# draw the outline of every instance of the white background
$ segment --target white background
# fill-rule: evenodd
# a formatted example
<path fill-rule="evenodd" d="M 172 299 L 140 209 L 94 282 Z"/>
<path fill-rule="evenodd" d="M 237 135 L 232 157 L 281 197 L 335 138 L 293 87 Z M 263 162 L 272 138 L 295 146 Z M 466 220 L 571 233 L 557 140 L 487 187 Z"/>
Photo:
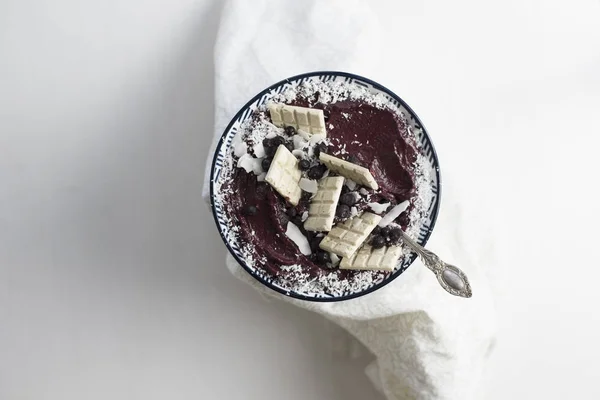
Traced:
<path fill-rule="evenodd" d="M 183 0 L 76 1 L 0 0 L 0 399 L 342 399 L 378 399 L 362 371 L 368 359 L 350 360 L 332 357 L 326 327 L 321 318 L 283 304 L 268 302 L 230 276 L 222 263 L 225 251 L 200 192 L 213 121 L 213 46 L 221 10 L 220 2 Z M 597 159 L 600 131 L 600 1 L 575 2 L 505 1 L 493 5 L 467 1 L 381 2 L 373 6 L 390 36 L 398 38 L 398 48 L 387 48 L 380 76 L 373 77 L 401 95 L 425 121 L 440 155 L 447 196 L 459 191 L 465 200 L 463 217 L 443 208 L 439 224 L 455 224 L 463 229 L 487 228 L 480 235 L 489 242 L 491 263 L 479 259 L 492 281 L 499 315 L 499 338 L 481 394 L 481 399 L 600 399 L 598 284 L 600 263 L 595 255 L 598 221 Z M 481 226 L 464 223 L 479 218 Z"/>

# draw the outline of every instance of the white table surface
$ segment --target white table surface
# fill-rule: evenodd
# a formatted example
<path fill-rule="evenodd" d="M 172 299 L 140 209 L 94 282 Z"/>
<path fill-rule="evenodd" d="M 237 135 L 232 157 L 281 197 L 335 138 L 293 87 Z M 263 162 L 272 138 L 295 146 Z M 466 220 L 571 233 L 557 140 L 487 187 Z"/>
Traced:
<path fill-rule="evenodd" d="M 225 250 L 200 195 L 204 161 L 213 120 L 212 49 L 221 8 L 220 2 L 183 0 L 76 1 L 8 0 L 0 1 L 0 399 L 141 399 L 378 399 L 362 371 L 367 361 L 332 358 L 325 323 L 318 317 L 283 304 L 268 302 L 230 276 L 222 263 Z M 381 2 L 375 6 L 385 28 L 402 43 L 401 52 L 390 49 L 378 80 L 400 93 L 428 124 L 446 170 L 453 172 L 455 190 L 473 189 L 472 201 L 503 210 L 482 215 L 491 229 L 482 236 L 493 239 L 494 262 L 488 270 L 496 294 L 500 328 L 499 338 L 482 391 L 481 399 L 600 399 L 600 357 L 599 262 L 588 255 L 597 248 L 598 205 L 597 150 L 600 132 L 600 1 L 577 2 L 499 2 L 495 7 L 467 1 Z M 489 181 L 473 183 L 475 164 L 489 170 Z M 460 129 L 465 135 L 443 135 Z"/>

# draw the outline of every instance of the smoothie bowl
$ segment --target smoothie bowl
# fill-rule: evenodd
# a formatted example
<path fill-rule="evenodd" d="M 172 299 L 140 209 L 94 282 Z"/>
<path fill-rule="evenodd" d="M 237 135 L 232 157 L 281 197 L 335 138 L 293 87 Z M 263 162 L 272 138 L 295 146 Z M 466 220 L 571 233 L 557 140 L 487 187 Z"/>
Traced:
<path fill-rule="evenodd" d="M 380 288 L 399 276 L 411 265 L 417 255 L 402 245 L 401 230 L 424 246 L 433 230 L 439 207 L 440 181 L 438 161 L 433 145 L 422 123 L 408 105 L 390 90 L 366 78 L 343 72 L 314 72 L 289 78 L 273 85 L 257 95 L 241 109 L 226 128 L 217 146 L 212 165 L 210 187 L 211 205 L 218 229 L 229 251 L 241 266 L 256 279 L 273 290 L 292 297 L 312 301 L 341 301 L 364 295 Z"/>

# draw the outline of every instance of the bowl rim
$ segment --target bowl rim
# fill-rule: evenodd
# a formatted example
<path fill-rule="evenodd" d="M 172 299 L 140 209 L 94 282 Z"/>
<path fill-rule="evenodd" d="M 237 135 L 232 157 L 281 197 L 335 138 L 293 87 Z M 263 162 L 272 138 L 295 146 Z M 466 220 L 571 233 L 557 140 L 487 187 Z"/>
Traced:
<path fill-rule="evenodd" d="M 210 204 L 214 220 L 220 235 L 227 249 L 239 265 L 255 279 L 265 286 L 285 296 L 301 300 L 316 302 L 336 302 L 354 299 L 371 293 L 387 285 L 398 277 L 413 264 L 417 256 L 414 252 L 410 255 L 409 262 L 404 270 L 394 272 L 381 282 L 365 290 L 347 295 L 331 297 L 318 297 L 305 295 L 281 288 L 255 273 L 249 266 L 234 253 L 224 234 L 217 217 L 217 213 L 214 204 L 214 177 L 218 151 L 222 145 L 227 133 L 244 112 L 255 102 L 265 94 L 282 85 L 300 79 L 323 75 L 332 75 L 350 78 L 365 82 L 386 93 L 403 106 L 420 126 L 429 143 L 435 164 L 435 171 L 437 182 L 436 202 L 431 215 L 431 223 L 422 243 L 423 247 L 428 241 L 436 224 L 441 202 L 442 185 L 439 160 L 434 145 L 428 132 L 421 120 L 411 107 L 398 95 L 386 87 L 368 78 L 348 72 L 327 70 L 304 73 L 288 77 L 273 84 L 261 91 L 250 99 L 233 117 L 224 130 L 214 150 L 210 176 Z"/>

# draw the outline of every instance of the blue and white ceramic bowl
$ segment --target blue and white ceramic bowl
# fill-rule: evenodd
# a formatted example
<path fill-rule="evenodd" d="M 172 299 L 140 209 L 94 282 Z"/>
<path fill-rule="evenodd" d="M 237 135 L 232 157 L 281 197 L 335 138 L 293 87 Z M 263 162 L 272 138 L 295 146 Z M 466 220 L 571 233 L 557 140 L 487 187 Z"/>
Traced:
<path fill-rule="evenodd" d="M 263 284 L 272 289 L 285 295 L 303 300 L 324 302 L 348 300 L 370 293 L 384 286 L 399 276 L 412 264 L 416 257 L 414 253 L 405 258 L 392 274 L 378 280 L 374 280 L 370 286 L 355 292 L 348 292 L 338 295 L 307 293 L 292 291 L 277 284 L 273 276 L 268 275 L 245 262 L 240 250 L 240 244 L 235 242 L 234 236 L 227 234 L 230 228 L 224 215 L 224 209 L 221 197 L 216 195 L 217 187 L 216 183 L 225 165 L 226 157 L 229 157 L 231 143 L 241 124 L 260 106 L 266 103 L 273 94 L 279 94 L 292 84 L 298 84 L 310 80 L 319 80 L 324 82 L 335 81 L 342 81 L 360 85 L 375 94 L 382 94 L 407 117 L 407 121 L 413 128 L 421 152 L 424 156 L 425 162 L 424 168 L 429 170 L 430 182 L 430 203 L 425 216 L 418 227 L 418 243 L 424 246 L 433 230 L 439 209 L 441 184 L 438 160 L 434 147 L 428 134 L 421 121 L 410 107 L 397 95 L 385 87 L 369 79 L 349 73 L 330 71 L 321 71 L 302 74 L 294 76 L 274 84 L 259 93 L 246 104 L 233 118 L 226 128 L 217 146 L 212 164 L 211 179 L 211 202 L 214 218 L 220 234 L 224 241 L 227 248 L 240 265 L 251 275 Z"/>

